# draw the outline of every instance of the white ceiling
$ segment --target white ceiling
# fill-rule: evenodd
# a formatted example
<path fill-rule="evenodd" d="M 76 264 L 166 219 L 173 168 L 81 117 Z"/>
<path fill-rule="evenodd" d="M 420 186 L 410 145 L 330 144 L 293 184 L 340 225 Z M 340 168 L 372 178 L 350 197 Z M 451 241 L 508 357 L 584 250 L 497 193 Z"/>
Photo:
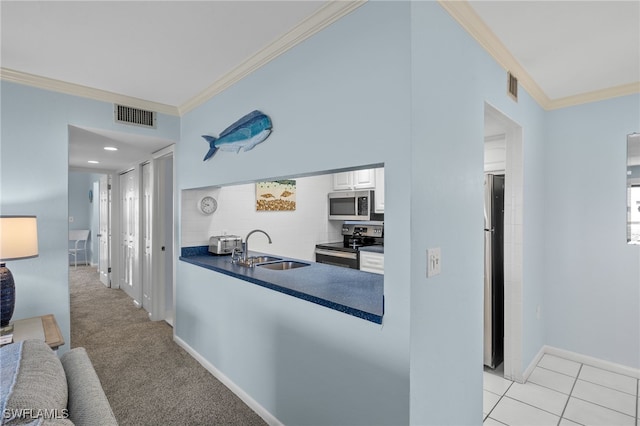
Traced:
<path fill-rule="evenodd" d="M 633 83 L 640 82 L 640 1 L 607 1 L 471 1 L 471 6 L 550 99 L 559 99 Z"/>
<path fill-rule="evenodd" d="M 4 69 L 76 84 L 180 108 L 219 81 L 250 58 L 268 48 L 271 44 L 332 2 L 328 1 L 102 1 L 11 1 L 1 0 L 1 64 Z M 473 9 L 550 99 L 564 98 L 640 81 L 640 1 L 515 1 L 470 1 Z M 170 141 L 146 143 L 138 138 L 88 129 L 70 128 L 70 166 L 101 169 L 122 167 L 122 163 L 108 163 L 110 157 L 104 157 L 103 145 L 120 141 L 141 149 L 140 155 Z M 94 166 L 85 163 L 89 155 L 102 156 L 104 162 Z M 129 158 L 127 164 L 139 158 Z"/>

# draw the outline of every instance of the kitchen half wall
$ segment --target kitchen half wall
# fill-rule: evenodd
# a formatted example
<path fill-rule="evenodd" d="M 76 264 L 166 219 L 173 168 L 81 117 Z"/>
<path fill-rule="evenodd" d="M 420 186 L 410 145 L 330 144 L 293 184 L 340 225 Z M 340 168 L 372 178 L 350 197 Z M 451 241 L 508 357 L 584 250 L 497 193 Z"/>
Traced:
<path fill-rule="evenodd" d="M 251 238 L 250 249 L 309 261 L 315 261 L 314 248 L 317 243 L 337 241 L 342 240 L 340 221 L 328 221 L 327 194 L 332 191 L 332 174 L 296 178 L 296 211 L 256 211 L 256 187 L 255 183 L 216 187 L 211 187 L 182 190 L 182 231 L 181 247 L 187 247 L 208 245 L 209 237 L 216 235 L 239 235 L 244 239 L 252 229 L 262 229 L 271 236 L 273 243 L 269 245 L 266 237 L 257 235 Z M 203 215 L 197 208 L 198 201 L 205 195 L 213 196 L 218 202 L 217 210 L 211 215 Z"/>

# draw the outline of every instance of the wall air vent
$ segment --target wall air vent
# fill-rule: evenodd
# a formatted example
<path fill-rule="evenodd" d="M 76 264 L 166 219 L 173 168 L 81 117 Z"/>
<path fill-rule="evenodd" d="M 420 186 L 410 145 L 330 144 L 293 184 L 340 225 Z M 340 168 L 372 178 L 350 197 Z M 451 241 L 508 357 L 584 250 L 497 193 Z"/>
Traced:
<path fill-rule="evenodd" d="M 156 113 L 154 112 L 115 104 L 114 107 L 115 122 L 120 123 L 134 125 L 145 127 L 154 128 L 156 127 Z"/>
<path fill-rule="evenodd" d="M 518 81 L 516 77 L 514 76 L 509 72 L 508 73 L 508 93 L 511 97 L 511 98 L 517 102 L 518 100 Z"/>

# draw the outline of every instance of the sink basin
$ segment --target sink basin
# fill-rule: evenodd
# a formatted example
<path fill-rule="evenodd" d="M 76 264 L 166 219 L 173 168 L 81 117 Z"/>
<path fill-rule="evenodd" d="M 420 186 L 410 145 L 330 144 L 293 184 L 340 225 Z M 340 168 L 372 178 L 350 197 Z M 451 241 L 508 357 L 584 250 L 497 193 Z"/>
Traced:
<path fill-rule="evenodd" d="M 253 259 L 254 264 L 269 262 L 278 261 L 283 260 L 280 258 L 269 256 L 256 256 L 250 258 Z"/>
<path fill-rule="evenodd" d="M 279 261 L 281 262 L 265 263 L 256 266 L 260 267 L 275 270 L 286 270 L 309 266 L 309 264 L 295 261 Z"/>

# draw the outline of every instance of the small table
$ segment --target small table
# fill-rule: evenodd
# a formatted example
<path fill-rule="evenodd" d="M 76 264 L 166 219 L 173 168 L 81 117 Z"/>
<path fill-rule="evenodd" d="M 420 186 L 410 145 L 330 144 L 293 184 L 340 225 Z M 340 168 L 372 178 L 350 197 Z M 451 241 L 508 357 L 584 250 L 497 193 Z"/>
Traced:
<path fill-rule="evenodd" d="M 36 339 L 43 340 L 54 350 L 56 350 L 65 343 L 63 337 L 53 314 L 46 315 L 14 321 L 13 342 L 23 341 L 29 339 Z"/>

